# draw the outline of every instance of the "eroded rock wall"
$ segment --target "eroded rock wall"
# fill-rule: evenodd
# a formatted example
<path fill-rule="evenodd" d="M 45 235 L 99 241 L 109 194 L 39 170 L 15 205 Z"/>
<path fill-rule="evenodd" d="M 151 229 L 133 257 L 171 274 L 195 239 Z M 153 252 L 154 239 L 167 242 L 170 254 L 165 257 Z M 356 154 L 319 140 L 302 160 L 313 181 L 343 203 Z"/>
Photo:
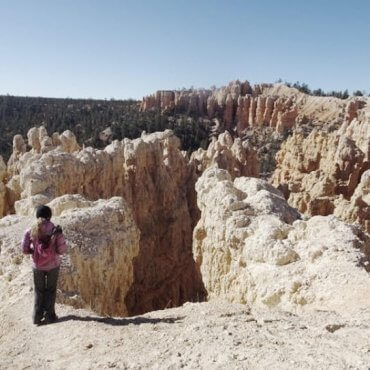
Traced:
<path fill-rule="evenodd" d="M 146 111 L 153 109 L 158 109 L 166 113 L 194 114 L 198 116 L 206 116 L 210 119 L 219 119 L 217 134 L 221 133 L 225 130 L 234 130 L 240 137 L 249 129 L 263 126 L 272 128 L 279 133 L 283 133 L 292 129 L 306 124 L 323 126 L 328 125 L 336 126 L 344 121 L 351 122 L 356 118 L 361 116 L 362 109 L 367 105 L 369 99 L 361 97 L 354 97 L 344 100 L 331 97 L 320 97 L 307 95 L 294 88 L 290 88 L 281 84 L 262 84 L 251 86 L 248 82 L 232 81 L 227 86 L 216 89 L 197 89 L 177 91 L 158 91 L 154 94 L 143 98 L 141 105 L 141 110 Z"/>
<path fill-rule="evenodd" d="M 369 239 L 362 235 L 353 227 L 345 224 L 334 217 L 316 216 L 307 221 L 301 220 L 298 212 L 289 206 L 280 192 L 263 180 L 243 177 L 233 180 L 226 170 L 212 168 L 205 171 L 196 184 L 201 218 L 194 231 L 193 251 L 195 259 L 200 269 L 209 298 L 224 298 L 232 302 L 248 303 L 253 306 L 274 307 L 295 312 L 308 308 L 343 310 L 368 306 L 370 299 L 369 287 L 370 279 L 370 248 Z"/>
<path fill-rule="evenodd" d="M 53 211 L 56 221 L 62 225 L 69 245 L 69 251 L 62 265 L 59 286 L 61 293 L 58 297 L 59 302 L 70 304 L 76 307 L 88 307 L 101 315 L 120 316 L 127 316 L 129 312 L 126 306 L 125 299 L 134 281 L 133 261 L 139 252 L 140 233 L 134 221 L 131 210 L 121 196 L 107 200 L 87 201 L 82 197 L 66 195 L 55 199 L 49 205 Z"/>
<path fill-rule="evenodd" d="M 218 89 L 210 90 L 201 89 L 197 90 L 171 91 L 158 91 L 154 94 L 143 98 L 141 105 L 141 110 L 146 111 L 153 109 L 159 109 L 163 112 L 171 112 L 176 111 L 180 113 L 190 114 L 194 114 L 202 116 L 207 116 L 212 119 L 217 117 L 221 118 L 222 126 L 221 131 L 234 129 L 234 126 L 240 135 L 247 127 L 266 126 L 270 126 L 281 132 L 294 126 L 298 112 L 294 104 L 293 98 L 280 96 L 263 96 L 263 90 L 272 86 L 271 84 L 256 85 L 252 88 L 248 82 L 233 81 L 227 86 Z"/>
<path fill-rule="evenodd" d="M 139 245 L 140 233 L 134 221 L 132 213 L 126 202 L 120 197 L 115 197 L 108 200 L 89 201 L 78 195 L 66 195 L 55 199 L 48 204 L 53 212 L 53 222 L 62 226 L 68 245 L 68 253 L 62 257 L 62 262 L 58 284 L 57 302 L 70 304 L 76 307 L 87 307 L 102 315 L 126 316 L 128 312 L 125 300 L 134 279 L 133 268 L 133 261 L 139 252 Z M 1 298 L 10 301 L 25 295 L 20 290 L 32 285 L 31 256 L 21 254 L 20 245 L 24 232 L 35 223 L 35 216 L 26 216 L 8 215 L 0 220 L 0 272 Z"/>
<path fill-rule="evenodd" d="M 32 215 L 35 206 L 49 202 L 56 198 L 66 194 L 79 194 L 90 200 L 107 199 L 113 196 L 122 196 L 132 210 L 134 219 L 141 233 L 139 254 L 134 262 L 134 281 L 126 298 L 128 314 L 136 314 L 166 307 L 176 306 L 190 300 L 203 300 L 205 293 L 202 282 L 193 260 L 191 250 L 193 228 L 198 216 L 194 191 L 195 175 L 193 168 L 180 150 L 180 143 L 171 130 L 160 133 L 154 133 L 135 140 L 115 141 L 103 150 L 88 148 L 78 151 L 64 151 L 57 148 L 41 153 L 26 152 L 17 162 L 20 199 L 13 204 L 18 215 Z M 26 162 L 22 161 L 26 157 L 31 158 Z"/>
<path fill-rule="evenodd" d="M 331 133 L 320 130 L 315 130 L 307 137 L 300 133 L 296 133 L 289 137 L 276 156 L 277 166 L 271 180 L 274 186 L 281 188 L 288 200 L 289 204 L 310 216 L 335 214 L 347 222 L 357 222 L 369 232 L 370 204 L 367 194 L 369 192 L 366 172 L 370 169 L 370 121 L 366 120 L 360 121 L 353 119 L 350 124 L 345 122 L 338 130 Z M 351 212 L 346 208 L 351 204 Z"/>
<path fill-rule="evenodd" d="M 357 186 L 349 201 L 342 196 L 335 200 L 334 205 L 335 205 L 334 214 L 347 222 L 361 225 L 368 234 L 370 234 L 370 170 L 368 170 L 362 174 L 360 182 Z"/>

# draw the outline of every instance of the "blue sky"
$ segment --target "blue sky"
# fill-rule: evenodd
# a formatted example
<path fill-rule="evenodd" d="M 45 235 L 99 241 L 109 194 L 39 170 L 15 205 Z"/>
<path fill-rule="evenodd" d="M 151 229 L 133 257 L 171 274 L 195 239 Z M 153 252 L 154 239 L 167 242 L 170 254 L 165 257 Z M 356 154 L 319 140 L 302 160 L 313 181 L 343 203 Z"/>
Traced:
<path fill-rule="evenodd" d="M 254 83 L 275 81 L 279 79 L 306 82 L 312 88 L 362 90 L 370 91 L 370 1 L 366 0 L 301 0 L 150 0 L 32 0 L 0 0 L 0 94 L 37 96 L 93 98 L 139 98 L 158 89 L 173 89 L 192 86 L 199 87 L 221 86 L 234 79 L 248 80 Z"/>

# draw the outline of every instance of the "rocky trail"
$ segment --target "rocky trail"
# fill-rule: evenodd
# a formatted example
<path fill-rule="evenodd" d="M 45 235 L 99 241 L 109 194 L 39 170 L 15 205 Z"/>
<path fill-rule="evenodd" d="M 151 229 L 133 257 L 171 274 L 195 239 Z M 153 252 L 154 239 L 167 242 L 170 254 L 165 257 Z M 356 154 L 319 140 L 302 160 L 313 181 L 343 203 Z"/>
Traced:
<path fill-rule="evenodd" d="M 159 369 L 264 369 L 268 368 L 281 369 L 368 369 L 370 362 L 370 311 L 364 311 L 359 315 L 345 316 L 326 311 L 314 311 L 301 316 L 277 311 L 251 311 L 247 306 L 219 301 L 210 303 L 187 303 L 182 307 L 152 312 L 139 316 L 124 318 L 105 318 L 88 311 L 58 304 L 59 323 L 36 327 L 31 323 L 32 289 L 30 280 L 18 298 L 1 309 L 0 338 L 0 369 L 7 369 L 140 369 L 144 368 Z"/>

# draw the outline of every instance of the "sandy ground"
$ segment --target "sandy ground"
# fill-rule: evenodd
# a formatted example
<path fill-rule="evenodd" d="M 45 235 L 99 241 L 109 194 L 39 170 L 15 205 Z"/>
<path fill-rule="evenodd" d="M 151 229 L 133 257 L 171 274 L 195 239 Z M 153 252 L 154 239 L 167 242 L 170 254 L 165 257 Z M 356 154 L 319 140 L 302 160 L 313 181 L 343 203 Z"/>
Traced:
<path fill-rule="evenodd" d="M 370 369 L 370 311 L 359 312 L 349 318 L 330 312 L 318 311 L 300 316 L 287 313 L 268 311 L 251 312 L 247 306 L 222 302 L 188 303 L 182 307 L 153 312 L 140 316 L 128 318 L 103 318 L 85 310 L 78 310 L 58 304 L 57 309 L 60 319 L 58 323 L 36 327 L 30 322 L 33 296 L 31 284 L 26 284 L 17 296 L 6 302 L 0 302 L 0 369 L 105 369 L 109 368 L 128 369 L 244 369 Z"/>

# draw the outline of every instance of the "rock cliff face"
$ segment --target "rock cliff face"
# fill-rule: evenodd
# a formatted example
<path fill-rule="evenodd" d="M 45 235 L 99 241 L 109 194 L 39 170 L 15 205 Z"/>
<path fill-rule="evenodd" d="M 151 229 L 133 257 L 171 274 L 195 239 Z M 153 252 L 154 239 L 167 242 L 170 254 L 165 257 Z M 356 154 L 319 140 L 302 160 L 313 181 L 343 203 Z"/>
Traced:
<path fill-rule="evenodd" d="M 263 180 L 243 177 L 233 180 L 226 170 L 212 168 L 205 171 L 196 184 L 201 218 L 194 231 L 193 253 L 201 272 L 209 298 L 223 297 L 233 302 L 247 303 L 254 306 L 277 307 L 291 311 L 299 311 L 306 308 L 345 310 L 368 306 L 370 299 L 369 289 L 370 277 L 366 269 L 370 271 L 370 241 L 364 237 L 360 237 L 356 229 L 343 223 L 332 216 L 328 217 L 316 216 L 307 221 L 300 220 L 300 214 L 288 205 L 281 193 Z"/>
<path fill-rule="evenodd" d="M 41 154 L 42 146 L 38 147 L 35 139 L 31 152 L 26 152 L 12 164 L 14 176 L 17 180 L 18 192 L 12 199 L 19 199 L 13 204 L 18 215 L 32 215 L 35 206 L 49 202 L 56 198 L 66 194 L 80 194 L 89 200 L 108 199 L 113 196 L 122 196 L 132 211 L 135 222 L 141 233 L 139 253 L 134 262 L 134 280 L 126 299 L 126 306 L 129 314 L 135 314 L 171 306 L 176 306 L 190 300 L 202 300 L 205 293 L 199 273 L 196 269 L 191 253 L 192 229 L 198 217 L 194 189 L 195 177 L 193 166 L 189 165 L 179 148 L 179 141 L 170 130 L 160 133 L 156 133 L 134 140 L 115 141 L 103 150 L 87 148 L 80 151 L 62 150 L 58 146 Z"/>
<path fill-rule="evenodd" d="M 263 178 L 269 178 L 275 169 L 275 162 L 274 157 L 282 142 L 294 131 L 298 131 L 306 136 L 316 128 L 331 132 L 338 129 L 342 124 L 347 125 L 351 124 L 357 120 L 362 122 L 370 104 L 370 99 L 363 97 L 352 97 L 344 100 L 332 97 L 318 97 L 305 94 L 294 88 L 290 88 L 281 84 L 263 84 L 251 86 L 248 82 L 233 81 L 228 86 L 206 90 L 159 91 L 155 94 L 143 98 L 141 105 L 143 111 L 157 109 L 167 114 L 182 115 L 182 114 L 199 116 L 210 121 L 211 136 L 216 138 L 227 130 L 234 137 L 239 137 L 243 142 L 248 140 L 248 146 L 258 152 L 260 166 L 260 173 Z M 197 155 L 203 156 L 201 149 Z"/>
<path fill-rule="evenodd" d="M 195 114 L 203 116 L 207 115 L 210 119 L 217 117 L 221 118 L 222 125 L 221 129 L 225 130 L 233 129 L 235 125 L 238 133 L 243 132 L 247 127 L 251 127 L 264 125 L 274 127 L 280 132 L 287 128 L 291 128 L 294 124 L 298 113 L 293 100 L 289 98 L 274 96 L 267 97 L 262 95 L 264 90 L 273 86 L 268 84 L 260 85 L 256 85 L 252 88 L 248 81 L 244 82 L 234 81 L 227 86 L 222 88 L 213 90 L 167 91 L 158 91 L 154 94 L 143 98 L 141 109 L 145 111 L 153 109 L 159 109 L 163 112 L 170 112 L 175 111 L 188 114 Z"/>
<path fill-rule="evenodd" d="M 194 114 L 207 117 L 211 119 L 217 118 L 220 123 L 217 128 L 217 134 L 221 133 L 225 130 L 234 130 L 240 137 L 249 128 L 270 127 L 281 133 L 300 125 L 309 123 L 315 125 L 338 124 L 344 120 L 350 122 L 361 114 L 361 110 L 366 104 L 366 98 L 352 98 L 348 100 L 342 100 L 331 97 L 320 97 L 310 96 L 300 92 L 296 89 L 279 84 L 263 84 L 251 86 L 248 82 L 233 81 L 228 86 L 210 90 L 158 91 L 154 94 L 143 98 L 141 105 L 143 111 L 157 109 L 167 113 L 173 113 Z"/>
<path fill-rule="evenodd" d="M 195 152 L 192 153 L 190 161 L 195 164 L 197 173 L 200 174 L 209 167 L 216 166 L 219 168 L 227 170 L 233 178 L 243 176 L 259 177 L 259 168 L 260 166 L 257 153 L 247 142 L 237 138 L 233 140 L 229 132 L 225 131 L 222 135 L 221 133 L 216 141 L 214 137 L 207 150 L 199 149 Z"/>
<path fill-rule="evenodd" d="M 367 179 L 370 166 L 370 121 L 365 117 L 362 122 L 355 118 L 349 123 L 344 123 L 339 130 L 330 133 L 323 131 L 315 130 L 306 138 L 303 134 L 295 133 L 285 142 L 276 157 L 277 167 L 272 178 L 272 184 L 281 188 L 288 200 L 289 204 L 310 216 L 334 214 L 348 222 L 358 221 L 369 233 L 370 203 L 368 198 L 369 186 Z"/>

